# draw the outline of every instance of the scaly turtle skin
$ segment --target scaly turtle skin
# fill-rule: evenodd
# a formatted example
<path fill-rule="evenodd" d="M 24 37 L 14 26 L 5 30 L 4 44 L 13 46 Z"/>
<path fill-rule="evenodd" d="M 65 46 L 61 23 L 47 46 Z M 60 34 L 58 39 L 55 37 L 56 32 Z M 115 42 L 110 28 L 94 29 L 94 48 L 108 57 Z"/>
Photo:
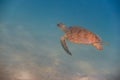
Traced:
<path fill-rule="evenodd" d="M 61 44 L 65 51 L 70 55 L 72 55 L 68 48 L 66 44 L 66 40 L 68 40 L 74 43 L 79 44 L 88 44 L 89 46 L 89 44 L 94 46 L 95 47 L 99 50 L 103 50 L 102 42 L 100 38 L 100 37 L 97 36 L 97 35 L 90 31 L 86 29 L 81 27 L 73 26 L 69 28 L 66 27 L 63 23 L 60 23 L 56 25 L 61 28 L 65 33 L 65 35 L 61 37 Z"/>

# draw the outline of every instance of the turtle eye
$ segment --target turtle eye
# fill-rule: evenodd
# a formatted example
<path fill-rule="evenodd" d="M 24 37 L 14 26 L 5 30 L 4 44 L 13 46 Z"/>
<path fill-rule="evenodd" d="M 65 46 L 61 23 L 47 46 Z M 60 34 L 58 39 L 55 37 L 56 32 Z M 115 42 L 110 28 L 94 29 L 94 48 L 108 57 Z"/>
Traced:
<path fill-rule="evenodd" d="M 58 28 L 60 25 L 61 24 L 57 24 Z"/>

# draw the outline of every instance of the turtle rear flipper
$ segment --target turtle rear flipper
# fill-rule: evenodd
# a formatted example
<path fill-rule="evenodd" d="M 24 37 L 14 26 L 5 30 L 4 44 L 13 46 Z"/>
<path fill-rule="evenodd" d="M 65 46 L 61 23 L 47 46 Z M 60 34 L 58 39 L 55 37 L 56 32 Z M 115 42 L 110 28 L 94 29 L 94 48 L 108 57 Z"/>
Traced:
<path fill-rule="evenodd" d="M 63 48 L 68 54 L 72 56 L 72 54 L 69 50 L 66 44 L 66 40 L 65 42 L 66 37 L 65 36 L 61 37 L 61 38 L 60 42 L 61 40 L 61 44 Z"/>

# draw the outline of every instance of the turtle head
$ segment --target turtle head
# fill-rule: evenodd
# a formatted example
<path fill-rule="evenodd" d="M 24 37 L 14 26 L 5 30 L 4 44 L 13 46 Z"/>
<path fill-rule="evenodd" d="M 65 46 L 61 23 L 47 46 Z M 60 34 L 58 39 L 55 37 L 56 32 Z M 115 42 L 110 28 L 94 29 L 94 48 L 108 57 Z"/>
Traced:
<path fill-rule="evenodd" d="M 69 31 L 68 30 L 68 29 L 63 23 L 58 23 L 57 25 L 60 29 L 61 27 L 61 31 L 62 30 L 65 32 Z"/>

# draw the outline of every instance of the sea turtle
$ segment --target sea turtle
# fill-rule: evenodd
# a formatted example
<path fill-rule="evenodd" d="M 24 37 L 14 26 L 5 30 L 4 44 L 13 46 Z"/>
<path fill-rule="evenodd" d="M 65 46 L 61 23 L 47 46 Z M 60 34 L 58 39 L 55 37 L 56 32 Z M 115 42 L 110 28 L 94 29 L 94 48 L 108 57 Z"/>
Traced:
<path fill-rule="evenodd" d="M 63 23 L 60 23 L 56 25 L 61 28 L 63 32 L 64 30 L 65 34 L 65 35 L 61 37 L 61 41 L 60 39 L 61 43 L 61 44 L 65 51 L 70 55 L 72 55 L 68 48 L 66 44 L 66 40 L 70 40 L 68 41 L 78 44 L 88 44 L 92 45 L 98 49 L 99 50 L 103 50 L 102 41 L 99 36 L 88 30 L 82 27 L 75 26 L 69 27 L 69 28 L 64 25 Z"/>

